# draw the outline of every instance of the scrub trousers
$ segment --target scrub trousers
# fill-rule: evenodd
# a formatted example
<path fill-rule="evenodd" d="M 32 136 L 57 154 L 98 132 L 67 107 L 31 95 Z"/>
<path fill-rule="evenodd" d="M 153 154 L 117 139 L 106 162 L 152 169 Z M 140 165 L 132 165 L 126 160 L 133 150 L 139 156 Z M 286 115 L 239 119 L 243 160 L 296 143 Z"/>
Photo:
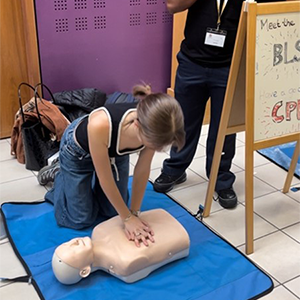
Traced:
<path fill-rule="evenodd" d="M 181 152 L 176 152 L 176 148 L 171 147 L 170 158 L 165 160 L 163 164 L 163 172 L 169 175 L 176 176 L 181 176 L 193 160 L 198 144 L 207 102 L 211 97 L 211 103 L 210 122 L 206 148 L 206 174 L 208 178 L 210 173 L 216 141 L 223 105 L 229 71 L 229 67 L 213 68 L 207 68 L 195 63 L 188 58 L 181 52 L 178 52 L 177 58 L 179 63 L 176 76 L 175 85 L 175 97 L 182 107 L 185 119 L 186 143 Z M 215 189 L 217 192 L 221 190 L 231 188 L 235 180 L 235 175 L 230 170 L 235 151 L 236 134 L 226 135 Z"/>

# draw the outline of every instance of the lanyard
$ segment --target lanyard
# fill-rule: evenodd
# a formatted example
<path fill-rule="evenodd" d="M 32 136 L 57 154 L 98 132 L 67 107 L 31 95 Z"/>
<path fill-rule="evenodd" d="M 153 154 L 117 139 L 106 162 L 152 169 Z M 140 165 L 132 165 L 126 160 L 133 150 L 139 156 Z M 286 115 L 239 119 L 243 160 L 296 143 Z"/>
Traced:
<path fill-rule="evenodd" d="M 224 0 L 222 7 L 220 7 L 221 1 L 222 0 L 216 0 L 217 2 L 218 17 L 217 24 L 217 29 L 219 29 L 221 22 L 221 17 L 224 10 L 227 4 L 228 0 Z"/>

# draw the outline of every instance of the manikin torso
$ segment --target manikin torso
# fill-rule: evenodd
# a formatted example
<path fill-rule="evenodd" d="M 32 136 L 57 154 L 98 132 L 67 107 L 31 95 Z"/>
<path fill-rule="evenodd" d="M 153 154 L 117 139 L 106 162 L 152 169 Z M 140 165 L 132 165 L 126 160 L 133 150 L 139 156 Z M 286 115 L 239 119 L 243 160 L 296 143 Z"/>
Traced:
<path fill-rule="evenodd" d="M 133 242 L 128 240 L 124 232 L 123 224 L 119 216 L 117 216 L 99 224 L 93 230 L 91 239 L 87 237 L 75 239 L 59 246 L 54 252 L 52 263 L 54 273 L 59 281 L 66 284 L 72 284 L 77 282 L 83 277 L 87 277 L 91 272 L 102 270 L 128 283 L 137 281 L 147 276 L 156 269 L 175 260 L 185 257 L 189 254 L 189 248 L 190 242 L 188 234 L 182 225 L 173 217 L 163 209 L 156 209 L 143 212 L 140 217 L 149 223 L 154 232 L 155 243 L 148 242 L 149 246 L 145 246 L 142 242 L 139 248 Z M 85 253 L 80 254 L 81 259 L 78 259 L 76 247 L 84 249 Z M 65 267 L 73 269 L 70 276 Z M 73 271 L 79 273 L 74 275 Z"/>
<path fill-rule="evenodd" d="M 106 222 L 99 224 L 93 231 L 92 238 L 94 254 L 94 259 L 93 268 L 103 268 L 114 274 L 114 273 L 123 276 L 128 276 L 142 269 L 159 263 L 172 258 L 175 255 L 189 248 L 189 237 L 185 230 L 178 221 L 165 211 L 160 209 L 143 212 L 141 218 L 148 222 L 155 233 L 154 237 L 155 243 L 150 242 L 148 247 L 141 243 L 139 248 L 133 242 L 129 242 L 124 233 L 122 221 L 119 217 L 113 218 Z"/>

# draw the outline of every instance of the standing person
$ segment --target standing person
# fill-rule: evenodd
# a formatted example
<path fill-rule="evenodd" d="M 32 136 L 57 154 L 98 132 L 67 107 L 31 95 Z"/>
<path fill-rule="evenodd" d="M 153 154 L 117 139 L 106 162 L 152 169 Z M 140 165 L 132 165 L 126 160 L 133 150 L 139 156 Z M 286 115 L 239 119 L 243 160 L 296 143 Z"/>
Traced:
<path fill-rule="evenodd" d="M 93 225 L 99 215 L 109 218 L 118 214 L 123 221 L 126 237 L 137 244 L 142 243 L 148 245 L 147 239 L 153 242 L 153 232 L 147 222 L 139 218 L 139 213 L 150 171 L 151 162 L 155 151 L 160 151 L 168 145 L 176 145 L 178 149 L 182 148 L 185 139 L 183 115 L 179 104 L 175 99 L 165 94 L 151 94 L 148 88 L 141 87 L 134 87 L 134 95 L 142 99 L 137 103 L 107 104 L 95 110 L 88 115 L 76 119 L 65 131 L 61 141 L 59 156 L 59 169 L 56 164 L 40 171 L 38 176 L 40 184 L 46 184 L 56 168 L 54 187 L 46 194 L 45 198 L 54 204 L 55 216 L 58 224 L 65 227 L 79 229 Z M 129 153 L 139 152 L 139 156 L 134 172 L 132 185 L 131 208 L 127 208 L 128 198 Z"/>
<path fill-rule="evenodd" d="M 194 157 L 200 135 L 207 101 L 211 99 L 210 123 L 207 141 L 206 154 L 206 173 L 209 178 L 222 109 L 237 30 L 243 0 L 167 0 L 167 8 L 172 14 L 188 9 L 188 13 L 185 26 L 185 38 L 182 42 L 180 51 L 177 56 L 179 65 L 177 71 L 175 85 L 175 97 L 181 105 L 185 118 L 186 143 L 183 149 L 178 153 L 173 146 L 170 153 L 170 158 L 164 161 L 161 175 L 154 181 L 154 189 L 159 192 L 168 192 L 177 184 L 187 181 L 186 170 Z M 226 135 L 215 189 L 218 194 L 219 204 L 225 208 L 234 208 L 237 204 L 237 197 L 233 189 L 233 184 L 235 180 L 235 176 L 230 170 L 235 151 L 235 144 L 236 134 Z"/>

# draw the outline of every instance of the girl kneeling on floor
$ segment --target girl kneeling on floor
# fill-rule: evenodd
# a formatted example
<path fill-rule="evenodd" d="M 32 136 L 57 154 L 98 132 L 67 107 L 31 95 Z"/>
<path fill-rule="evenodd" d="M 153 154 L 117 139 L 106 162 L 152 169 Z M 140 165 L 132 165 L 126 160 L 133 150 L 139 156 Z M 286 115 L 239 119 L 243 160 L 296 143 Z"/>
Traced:
<path fill-rule="evenodd" d="M 65 131 L 60 144 L 59 164 L 54 164 L 59 171 L 56 174 L 53 188 L 46 194 L 45 199 L 53 203 L 57 222 L 61 226 L 77 229 L 91 226 L 99 215 L 109 219 L 118 213 L 124 224 L 125 233 L 128 239 L 134 241 L 138 247 L 141 243 L 148 245 L 148 240 L 154 242 L 153 237 L 154 233 L 148 223 L 138 217 L 147 182 L 149 177 L 151 162 L 155 151 L 162 151 L 166 146 L 174 145 L 180 150 L 184 143 L 185 138 L 183 114 L 180 106 L 176 100 L 170 96 L 162 93 L 152 94 L 148 86 L 136 86 L 133 90 L 133 95 L 140 100 L 136 103 L 124 103 L 106 104 L 102 107 L 96 109 L 89 114 L 73 121 Z M 132 184 L 131 207 L 127 207 L 128 199 L 129 154 L 139 152 L 138 159 L 134 171 Z"/>

